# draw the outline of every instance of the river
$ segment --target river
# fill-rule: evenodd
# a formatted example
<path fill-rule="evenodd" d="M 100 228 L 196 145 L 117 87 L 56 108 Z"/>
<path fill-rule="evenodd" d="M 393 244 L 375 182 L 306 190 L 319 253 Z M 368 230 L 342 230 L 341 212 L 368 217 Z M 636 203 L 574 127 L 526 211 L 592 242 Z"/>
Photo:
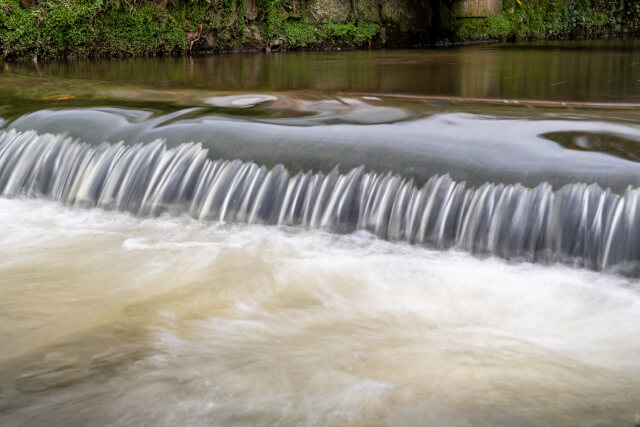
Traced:
<path fill-rule="evenodd" d="M 640 189 L 640 44 L 636 39 L 472 46 L 427 50 L 305 52 L 0 64 L 0 425 L 129 426 L 148 425 L 631 426 L 640 407 Z"/>

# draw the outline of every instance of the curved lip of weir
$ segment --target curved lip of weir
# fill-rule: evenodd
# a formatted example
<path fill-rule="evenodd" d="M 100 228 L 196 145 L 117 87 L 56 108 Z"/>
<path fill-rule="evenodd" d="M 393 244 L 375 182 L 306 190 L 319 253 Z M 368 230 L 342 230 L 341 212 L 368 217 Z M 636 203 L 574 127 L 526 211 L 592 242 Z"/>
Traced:
<path fill-rule="evenodd" d="M 629 184 L 640 187 L 640 163 L 611 150 L 592 149 L 579 151 L 570 149 L 544 137 L 550 132 L 603 132 L 631 139 L 640 138 L 640 128 L 637 124 L 614 122 L 591 117 L 586 120 L 551 114 L 540 118 L 488 116 L 461 112 L 443 112 L 420 118 L 392 123 L 361 124 L 345 123 L 333 124 L 309 123 L 301 127 L 290 122 L 295 119 L 233 118 L 215 115 L 193 117 L 193 108 L 154 117 L 144 110 L 86 109 L 40 110 L 23 116 L 10 123 L 7 128 L 23 131 L 34 129 L 38 132 L 67 133 L 83 141 L 94 143 L 125 141 L 129 144 L 137 141 L 146 143 L 163 138 L 169 146 L 176 146 L 187 141 L 199 141 L 210 150 L 211 158 L 238 158 L 270 166 L 281 163 L 294 170 L 321 170 L 327 172 L 338 163 L 349 169 L 362 165 L 373 170 L 390 170 L 423 183 L 432 175 L 449 173 L 457 180 L 464 180 L 478 185 L 492 181 L 535 186 L 543 180 L 550 182 L 555 188 L 571 182 L 598 183 L 622 193 Z M 330 109 L 351 109 L 336 101 L 329 105 Z"/>
<path fill-rule="evenodd" d="M 340 233 L 367 230 L 386 240 L 415 243 L 443 249 L 453 248 L 515 260 L 568 263 L 598 270 L 636 273 L 640 256 L 640 242 L 633 241 L 640 231 L 640 190 L 629 188 L 622 196 L 593 184 L 568 184 L 554 191 L 547 182 L 530 189 L 518 184 L 487 183 L 469 188 L 464 181 L 456 182 L 447 175 L 435 175 L 421 187 L 399 174 L 368 172 L 362 166 L 340 174 L 337 167 L 329 173 L 307 171 L 291 174 L 281 164 L 269 169 L 253 162 L 211 160 L 200 144 L 188 143 L 169 149 L 161 139 L 144 145 L 104 144 L 96 147 L 77 142 L 63 135 L 10 132 L 0 133 L 0 193 L 4 196 L 26 196 L 43 197 L 73 205 L 128 211 L 145 216 L 165 213 L 186 213 L 197 218 L 225 222 L 256 223 L 324 229 Z"/>

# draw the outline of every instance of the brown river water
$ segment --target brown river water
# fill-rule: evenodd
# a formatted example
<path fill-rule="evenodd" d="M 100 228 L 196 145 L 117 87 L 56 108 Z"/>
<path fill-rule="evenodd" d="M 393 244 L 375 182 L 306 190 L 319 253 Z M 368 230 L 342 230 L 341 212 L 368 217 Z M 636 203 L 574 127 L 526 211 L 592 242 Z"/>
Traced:
<path fill-rule="evenodd" d="M 433 50 L 306 52 L 0 64 L 0 426 L 308 425 L 313 426 L 632 426 L 640 405 L 640 140 L 640 42 L 617 40 L 472 46 Z"/>

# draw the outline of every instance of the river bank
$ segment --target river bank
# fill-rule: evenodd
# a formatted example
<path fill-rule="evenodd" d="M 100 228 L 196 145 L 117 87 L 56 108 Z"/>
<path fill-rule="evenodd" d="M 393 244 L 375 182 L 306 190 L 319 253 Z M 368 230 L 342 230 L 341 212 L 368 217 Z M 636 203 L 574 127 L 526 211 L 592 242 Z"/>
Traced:
<path fill-rule="evenodd" d="M 503 12 L 489 17 L 462 18 L 454 0 L 442 0 L 420 3 L 404 0 L 389 2 L 366 0 L 355 2 L 339 2 L 291 0 L 138 1 L 67 0 L 63 1 L 0 0 L 0 58 L 13 59 L 95 57 L 155 56 L 252 51 L 360 49 L 409 47 L 491 40 L 526 40 L 586 38 L 635 33 L 640 22 L 640 4 L 626 4 L 621 1 L 590 0 L 554 2 L 505 0 L 502 5 Z"/>
<path fill-rule="evenodd" d="M 320 0 L 309 3 L 298 0 L 287 1 L 281 0 L 155 1 L 128 1 L 77 0 L 33 2 L 29 0 L 0 0 L 0 37 L 0 56 L 7 58 L 58 57 L 100 57 L 154 55 L 179 55 L 188 53 L 269 50 L 301 48 L 362 48 L 376 46 L 401 46 L 411 44 L 428 45 L 434 32 L 440 26 L 436 21 L 439 15 L 429 7 L 415 8 L 407 1 L 379 5 L 375 0 L 361 1 L 354 7 L 348 2 L 329 3 Z"/>
<path fill-rule="evenodd" d="M 637 34 L 640 21 L 640 3 L 636 2 L 593 0 L 568 0 L 563 1 L 541 0 L 535 1 L 503 0 L 503 13 L 479 19 L 458 19 L 455 31 L 455 41 L 484 41 L 488 40 L 513 41 L 599 38 L 606 36 Z"/>

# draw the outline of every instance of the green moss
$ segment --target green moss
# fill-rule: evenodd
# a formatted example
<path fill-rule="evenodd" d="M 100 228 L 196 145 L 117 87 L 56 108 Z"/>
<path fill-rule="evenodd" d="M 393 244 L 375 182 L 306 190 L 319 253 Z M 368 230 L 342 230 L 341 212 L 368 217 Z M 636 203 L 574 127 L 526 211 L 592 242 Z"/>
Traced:
<path fill-rule="evenodd" d="M 283 21 L 282 14 L 280 7 L 282 0 L 257 0 L 258 9 L 262 11 L 263 16 L 260 27 L 261 32 L 263 37 L 268 39 L 274 37 L 282 31 L 282 25 Z"/>
<path fill-rule="evenodd" d="M 373 38 L 380 30 L 379 24 L 363 21 L 356 22 L 354 18 L 346 23 L 311 23 L 304 20 L 288 19 L 288 13 L 292 8 L 288 0 L 258 0 L 257 5 L 262 14 L 260 29 L 263 38 L 267 40 L 282 39 L 288 47 L 305 47 L 317 45 L 326 41 L 338 40 L 342 42 L 360 44 Z"/>
<path fill-rule="evenodd" d="M 282 23 L 282 36 L 288 47 L 305 47 L 317 45 L 323 42 L 329 42 L 333 41 L 347 44 L 360 45 L 369 40 L 379 33 L 380 29 L 379 25 L 363 21 L 343 23 L 312 24 L 304 21 L 286 21 Z"/>
<path fill-rule="evenodd" d="M 186 39 L 186 28 L 194 21 L 201 21 L 205 9 L 192 6 L 187 14 L 176 11 L 177 19 L 170 12 L 162 10 L 152 3 L 126 4 L 122 2 L 110 2 L 106 3 L 101 0 L 81 0 L 45 1 L 30 7 L 24 8 L 15 0 L 0 0 L 0 8 L 4 13 L 0 14 L 0 51 L 3 56 L 29 56 L 36 55 L 46 57 L 73 55 L 123 55 L 168 54 L 184 52 L 188 46 Z"/>
<path fill-rule="evenodd" d="M 487 17 L 485 21 L 487 30 L 487 34 L 490 38 L 505 39 L 509 38 L 514 32 L 514 23 L 509 17 L 504 14 L 499 15 L 494 17 Z"/>
<path fill-rule="evenodd" d="M 254 45 L 279 40 L 288 48 L 317 46 L 323 44 L 362 46 L 380 34 L 380 23 L 357 20 L 353 14 L 347 22 L 311 23 L 300 17 L 312 20 L 304 3 L 296 3 L 298 11 L 291 0 L 257 0 L 258 12 L 257 21 L 263 41 L 257 41 L 252 33 L 245 31 L 247 9 L 244 0 L 31 0 L 28 6 L 22 6 L 19 0 L 0 0 L 0 56 L 11 57 L 86 55 L 104 56 L 123 55 L 181 54 L 187 51 L 186 33 L 202 24 L 205 32 L 212 35 L 214 41 L 222 46 Z M 504 12 L 498 16 L 481 19 L 459 19 L 456 31 L 457 40 L 517 40 L 581 36 L 592 37 L 615 32 L 639 30 L 640 22 L 640 2 L 625 2 L 621 10 L 622 0 L 521 0 L 521 5 L 515 0 L 503 0 Z M 197 50 L 206 47 L 203 36 L 193 47 Z M 369 19 L 383 19 L 372 13 L 368 13 Z M 359 4 L 356 9 L 360 12 L 364 4 Z M 385 25 L 392 26 L 391 21 L 384 21 Z"/>
<path fill-rule="evenodd" d="M 218 39 L 233 44 L 233 40 L 252 43 L 244 38 L 246 8 L 244 0 L 188 0 L 157 3 L 143 0 L 46 0 L 28 7 L 22 7 L 18 0 L 0 0 L 0 53 L 4 56 L 22 57 L 29 56 L 53 57 L 71 55 L 118 56 L 160 54 L 164 55 L 185 53 L 189 46 L 185 36 L 188 30 L 195 30 L 201 24 Z M 285 9 L 288 0 L 258 0 L 260 28 L 264 40 L 280 39 L 289 47 L 312 47 L 327 42 L 361 45 L 379 33 L 380 28 L 377 24 L 353 19 L 349 22 L 324 24 L 288 19 Z"/>
<path fill-rule="evenodd" d="M 170 54 L 183 51 L 188 47 L 185 36 L 185 32 L 181 25 L 170 15 L 162 12 L 152 5 L 144 5 L 127 14 L 123 9 L 112 9 L 107 12 L 101 22 L 101 35 L 99 39 L 101 44 L 97 50 L 101 53 L 115 55 L 140 55 L 152 53 Z"/>
<path fill-rule="evenodd" d="M 243 34 L 245 28 L 246 8 L 246 4 L 244 0 L 236 0 L 240 3 L 237 7 L 237 26 L 238 30 L 241 35 Z"/>
<path fill-rule="evenodd" d="M 567 0 L 563 1 L 545 0 L 521 0 L 521 5 L 514 0 L 503 0 L 504 12 L 498 16 L 481 19 L 459 19 L 456 31 L 456 38 L 460 40 L 474 40 L 497 39 L 501 40 L 514 39 L 518 40 L 575 37 L 580 36 L 598 36 L 615 33 L 619 25 L 624 26 L 633 26 L 633 21 L 636 16 L 640 22 L 640 5 L 636 7 L 626 2 L 625 11 L 621 16 L 618 11 L 621 5 L 621 0 Z M 633 13 L 636 8 L 638 13 Z"/>
<path fill-rule="evenodd" d="M 339 38 L 344 37 L 348 35 L 353 24 L 352 22 L 346 24 L 334 23 L 330 22 L 326 24 L 326 26 L 329 34 L 333 37 Z"/>
<path fill-rule="evenodd" d="M 346 38 L 356 44 L 361 44 L 372 38 L 379 33 L 380 27 L 378 24 L 364 21 L 359 21 L 357 22 L 352 21 L 345 23 L 332 23 L 330 22 L 326 24 L 328 34 L 334 38 Z"/>
<path fill-rule="evenodd" d="M 485 20 L 473 19 L 461 19 L 458 23 L 456 34 L 457 39 L 462 40 L 481 40 L 488 39 L 488 32 L 487 25 Z"/>
<path fill-rule="evenodd" d="M 371 40 L 375 36 L 380 32 L 380 25 L 372 22 L 359 21 L 357 25 L 356 30 L 353 35 L 355 41 L 358 42 Z"/>
<path fill-rule="evenodd" d="M 33 7 L 24 8 L 15 0 L 0 0 L 0 7 L 2 11 L 0 19 L 0 50 L 4 56 L 8 54 L 25 55 L 60 55 L 70 52 L 81 52 L 90 48 L 91 41 L 95 38 L 95 30 L 93 26 L 96 16 L 102 5 L 102 0 L 44 1 Z"/>
<path fill-rule="evenodd" d="M 31 55 L 35 53 L 40 45 L 40 38 L 36 26 L 37 21 L 40 14 L 40 10 L 34 8 L 26 9 L 22 8 L 17 0 L 0 0 L 0 51 L 6 56 L 8 52 L 15 52 L 20 55 Z"/>
<path fill-rule="evenodd" d="M 283 23 L 283 37 L 288 46 L 305 47 L 315 45 L 321 41 L 324 37 L 324 32 L 317 25 L 308 23 L 301 21 L 287 21 Z"/>

